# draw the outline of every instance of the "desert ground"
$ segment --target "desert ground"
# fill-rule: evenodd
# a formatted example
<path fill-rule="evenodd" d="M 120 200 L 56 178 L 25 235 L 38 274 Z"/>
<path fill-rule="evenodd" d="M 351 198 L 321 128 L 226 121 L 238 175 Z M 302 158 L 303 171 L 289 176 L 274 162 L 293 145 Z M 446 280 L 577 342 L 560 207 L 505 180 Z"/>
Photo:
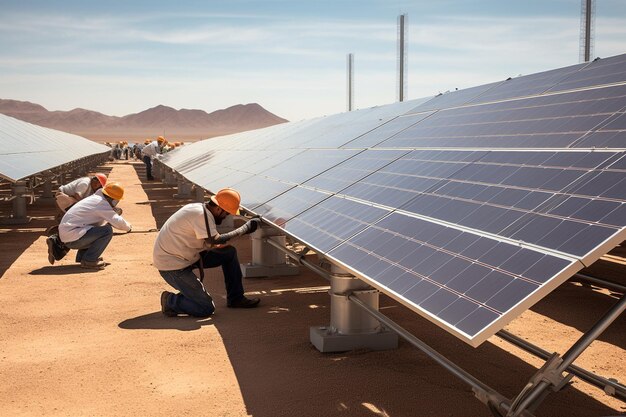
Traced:
<path fill-rule="evenodd" d="M 205 285 L 217 303 L 216 315 L 207 319 L 162 317 L 159 301 L 160 292 L 169 288 L 152 265 L 152 247 L 157 234 L 148 230 L 160 227 L 171 214 L 191 200 L 174 199 L 176 190 L 157 181 L 146 182 L 143 163 L 122 160 L 97 168 L 126 187 L 125 198 L 120 205 L 136 233 L 115 235 L 103 258 L 112 264 L 102 271 L 86 271 L 73 262 L 75 251 L 53 265 L 48 264 L 45 229 L 54 223 L 55 207 L 35 202 L 27 208 L 32 221 L 24 226 L 0 226 L 0 416 L 253 416 L 257 417 L 360 416 L 412 417 L 417 416 L 491 416 L 490 411 L 472 395 L 472 390 L 402 339 L 397 350 L 383 351 L 362 350 L 331 354 L 318 352 L 309 342 L 308 327 L 329 324 L 330 303 L 327 281 L 302 266 L 298 276 L 244 279 L 248 295 L 261 297 L 259 309 L 227 309 L 221 270 L 207 270 Z M 475 350 L 382 294 L 382 312 L 508 398 L 516 395 L 544 362 L 493 336 Z M 507 326 L 507 330 L 550 351 L 563 353 L 617 301 L 618 294 L 567 282 Z M 575 378 L 572 383 L 559 393 L 552 393 L 535 412 L 537 416 L 611 416 L 626 414 L 626 404 Z M 600 375 L 626 382 L 626 318 L 623 314 L 575 363 Z M 623 247 L 591 269 L 625 285 Z M 235 241 L 242 262 L 250 262 L 251 246 L 248 236 Z M 10 203 L 3 202 L 1 217 L 9 214 Z"/>

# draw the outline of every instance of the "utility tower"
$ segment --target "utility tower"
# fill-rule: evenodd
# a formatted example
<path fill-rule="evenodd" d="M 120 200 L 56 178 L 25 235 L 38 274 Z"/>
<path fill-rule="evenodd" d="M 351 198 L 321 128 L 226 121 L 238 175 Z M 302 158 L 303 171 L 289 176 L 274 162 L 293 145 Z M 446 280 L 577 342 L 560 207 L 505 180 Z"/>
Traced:
<path fill-rule="evenodd" d="M 398 47 L 397 76 L 397 99 L 401 102 L 407 98 L 407 74 L 408 72 L 407 67 L 408 61 L 407 57 L 408 41 L 408 14 L 403 14 L 398 17 L 398 41 L 397 43 Z"/>
<path fill-rule="evenodd" d="M 588 62 L 592 59 L 593 53 L 593 47 L 595 24 L 595 0 L 581 0 L 581 19 L 580 42 L 580 54 L 579 58 L 580 62 Z"/>
<path fill-rule="evenodd" d="M 354 54 L 350 53 L 347 56 L 347 111 L 352 111 L 354 108 Z"/>

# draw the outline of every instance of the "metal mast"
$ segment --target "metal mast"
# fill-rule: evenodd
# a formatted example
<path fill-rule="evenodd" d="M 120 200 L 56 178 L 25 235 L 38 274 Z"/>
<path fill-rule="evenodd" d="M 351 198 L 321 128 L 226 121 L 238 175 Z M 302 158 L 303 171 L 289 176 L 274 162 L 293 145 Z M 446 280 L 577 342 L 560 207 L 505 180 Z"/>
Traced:
<path fill-rule="evenodd" d="M 354 107 L 354 88 L 353 90 L 354 84 L 354 54 L 350 53 L 347 56 L 347 111 L 352 111 Z"/>
<path fill-rule="evenodd" d="M 408 33 L 407 29 L 408 25 L 408 14 L 403 14 L 398 17 L 398 43 L 397 80 L 397 86 L 398 90 L 397 99 L 401 102 L 405 100 L 407 95 L 407 55 Z"/>
<path fill-rule="evenodd" d="M 581 20 L 580 43 L 580 57 L 579 55 L 580 62 L 589 62 L 593 54 L 593 43 L 595 24 L 595 0 L 581 0 Z"/>

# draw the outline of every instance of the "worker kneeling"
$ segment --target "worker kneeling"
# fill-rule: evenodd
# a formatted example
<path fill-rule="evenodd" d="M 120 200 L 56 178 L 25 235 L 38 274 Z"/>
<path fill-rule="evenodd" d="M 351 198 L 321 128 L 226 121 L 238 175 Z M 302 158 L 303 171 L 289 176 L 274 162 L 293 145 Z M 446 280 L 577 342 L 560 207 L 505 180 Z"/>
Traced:
<path fill-rule="evenodd" d="M 122 210 L 116 207 L 124 194 L 124 189 L 117 183 L 107 183 L 103 189 L 97 191 L 92 195 L 80 201 L 71 207 L 63 217 L 59 226 L 59 238 L 68 249 L 77 249 L 76 262 L 81 262 L 81 267 L 91 269 L 103 269 L 106 265 L 101 256 L 113 237 L 112 227 L 129 232 L 131 231 L 131 225 L 121 216 Z"/>
<path fill-rule="evenodd" d="M 181 314 L 199 317 L 208 317 L 216 310 L 213 300 L 203 286 L 204 268 L 222 267 L 227 295 L 227 306 L 233 308 L 246 308 L 257 307 L 259 298 L 248 299 L 244 295 L 241 270 L 236 249 L 232 246 L 223 244 L 233 238 L 254 232 L 258 226 L 258 219 L 250 220 L 240 227 L 228 233 L 219 234 L 216 227 L 230 214 L 239 215 L 240 196 L 237 191 L 227 188 L 221 190 L 206 203 L 193 203 L 183 206 L 166 221 L 158 234 L 153 251 L 153 263 L 165 281 L 179 292 L 178 295 L 165 290 L 161 295 L 161 311 L 166 316 L 174 316 Z M 200 279 L 193 272 L 194 268 L 199 268 Z"/>

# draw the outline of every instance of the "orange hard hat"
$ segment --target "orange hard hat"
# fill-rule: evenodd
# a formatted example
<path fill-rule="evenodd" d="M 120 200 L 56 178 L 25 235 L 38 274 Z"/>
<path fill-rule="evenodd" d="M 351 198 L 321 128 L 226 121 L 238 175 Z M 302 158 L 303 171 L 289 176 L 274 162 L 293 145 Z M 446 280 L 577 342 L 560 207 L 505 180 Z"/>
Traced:
<path fill-rule="evenodd" d="M 103 190 L 103 194 L 104 194 L 115 200 L 122 200 L 123 198 L 124 193 L 124 189 L 120 184 L 116 182 L 111 182 L 113 183 L 108 183 L 104 186 Z"/>
<path fill-rule="evenodd" d="M 162 136 L 159 136 L 157 139 L 158 142 L 164 142 L 165 140 L 166 139 Z"/>
<path fill-rule="evenodd" d="M 210 197 L 211 201 L 227 212 L 232 215 L 239 215 L 240 195 L 237 191 L 231 188 L 225 188 L 220 190 L 214 195 Z"/>
<path fill-rule="evenodd" d="M 93 178 L 97 178 L 97 179 L 103 188 L 106 185 L 107 181 L 107 177 L 105 174 L 101 173 L 98 173 L 94 174 Z"/>
<path fill-rule="evenodd" d="M 144 144 L 149 144 L 151 142 L 150 139 L 146 139 L 144 142 Z"/>

